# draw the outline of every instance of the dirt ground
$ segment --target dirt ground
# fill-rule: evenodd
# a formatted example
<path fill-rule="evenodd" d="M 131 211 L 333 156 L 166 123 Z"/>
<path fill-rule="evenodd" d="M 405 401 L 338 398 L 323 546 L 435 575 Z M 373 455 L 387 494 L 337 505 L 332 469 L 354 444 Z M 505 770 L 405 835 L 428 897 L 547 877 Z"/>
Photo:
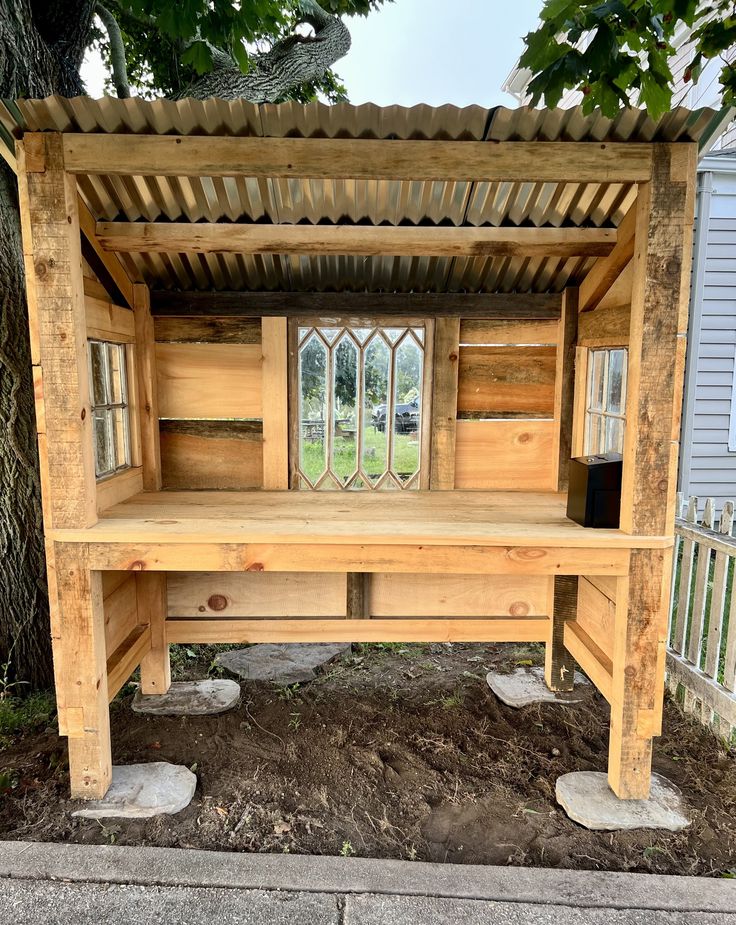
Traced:
<path fill-rule="evenodd" d="M 312 683 L 288 688 L 245 683 L 239 709 L 219 717 L 163 718 L 141 716 L 130 711 L 131 687 L 112 704 L 113 758 L 117 764 L 163 759 L 195 769 L 199 782 L 194 800 L 180 815 L 142 821 L 76 821 L 70 817 L 65 743 L 50 726 L 7 740 L 0 758 L 7 789 L 0 796 L 0 838 L 268 852 L 336 854 L 451 862 L 635 871 L 718 876 L 736 872 L 736 757 L 671 702 L 666 705 L 664 735 L 655 744 L 654 769 L 681 787 L 694 820 L 685 832 L 594 833 L 572 823 L 554 801 L 555 778 L 571 770 L 606 770 L 608 706 L 597 692 L 584 706 L 535 705 L 516 712 L 497 701 L 484 682 L 487 669 L 542 662 L 539 646 L 448 645 L 359 646 Z M 177 666 L 178 677 L 203 677 L 210 668 L 211 651 L 200 647 Z"/>

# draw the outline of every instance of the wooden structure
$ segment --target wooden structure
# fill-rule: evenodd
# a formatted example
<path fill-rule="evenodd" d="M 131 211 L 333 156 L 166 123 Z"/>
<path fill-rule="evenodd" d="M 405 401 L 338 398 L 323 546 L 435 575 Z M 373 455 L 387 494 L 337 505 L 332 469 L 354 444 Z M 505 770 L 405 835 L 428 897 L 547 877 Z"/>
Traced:
<path fill-rule="evenodd" d="M 656 124 L 635 112 L 615 123 L 578 113 L 314 106 L 56 100 L 22 102 L 3 119 L 16 136 L 34 366 L 60 732 L 68 737 L 72 795 L 91 799 L 104 795 L 112 775 L 108 703 L 139 665 L 143 692 L 155 697 L 168 689 L 170 643 L 282 641 L 544 641 L 547 679 L 552 689 L 569 689 L 576 660 L 611 705 L 609 784 L 620 798 L 645 798 L 649 791 L 652 738 L 660 733 L 673 533 L 678 427 L 684 357 L 697 138 L 709 115 L 679 111 Z M 415 491 L 320 492 L 290 489 L 293 356 L 288 348 L 292 320 L 337 318 L 419 318 L 432 341 L 431 386 L 422 398 L 427 431 L 426 488 Z M 584 452 L 589 351 L 611 345 L 629 348 L 621 529 L 588 531 L 565 518 L 567 460 Z M 96 481 L 89 367 L 89 340 L 129 345 L 130 466 Z"/>

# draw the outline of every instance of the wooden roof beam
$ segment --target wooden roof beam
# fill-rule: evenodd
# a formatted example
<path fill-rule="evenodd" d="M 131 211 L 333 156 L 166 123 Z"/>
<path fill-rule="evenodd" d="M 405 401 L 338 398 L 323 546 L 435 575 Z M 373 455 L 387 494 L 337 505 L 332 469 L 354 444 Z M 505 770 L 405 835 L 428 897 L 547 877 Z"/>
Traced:
<path fill-rule="evenodd" d="M 65 169 L 76 174 L 151 176 L 238 176 L 283 178 L 431 180 L 500 182 L 505 181 L 599 183 L 633 183 L 650 179 L 653 146 L 641 143 L 400 140 L 129 135 L 68 133 L 64 135 Z"/>
<path fill-rule="evenodd" d="M 78 196 L 78 208 L 80 228 L 82 239 L 82 253 L 85 259 L 113 300 L 117 301 L 118 294 L 129 308 L 134 307 L 133 283 L 118 256 L 104 249 L 96 234 L 96 223 L 94 217 L 82 199 Z"/>
<path fill-rule="evenodd" d="M 381 293 L 359 292 L 302 292 L 222 291 L 218 292 L 196 291 L 155 290 L 151 292 L 152 315 L 173 317 L 191 315 L 218 317 L 317 316 L 333 317 L 362 316 L 366 314 L 459 316 L 463 318 L 556 320 L 560 317 L 562 296 L 558 293 L 485 293 L 387 292 Z"/>
<path fill-rule="evenodd" d="M 619 225 L 616 245 L 608 256 L 597 260 L 581 283 L 579 290 L 579 312 L 586 312 L 595 308 L 613 285 L 618 277 L 633 257 L 635 243 L 634 239 L 636 222 L 636 200 Z"/>
<path fill-rule="evenodd" d="M 205 223 L 151 223 L 99 222 L 96 229 L 97 238 L 106 250 L 119 252 L 297 254 L 309 255 L 478 256 L 570 257 L 606 255 L 612 251 L 616 242 L 616 230 L 592 228 L 532 228 L 329 225 L 287 225 Z"/>

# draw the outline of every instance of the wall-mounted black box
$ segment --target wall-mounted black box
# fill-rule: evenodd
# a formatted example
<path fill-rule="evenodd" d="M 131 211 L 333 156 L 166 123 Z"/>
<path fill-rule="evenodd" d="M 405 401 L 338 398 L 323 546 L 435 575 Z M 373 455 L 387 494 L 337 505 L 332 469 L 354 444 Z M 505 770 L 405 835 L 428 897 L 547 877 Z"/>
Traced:
<path fill-rule="evenodd" d="M 618 528 L 620 519 L 621 488 L 622 476 L 622 456 L 618 452 L 574 458 L 570 460 L 567 517 L 585 527 L 606 528 Z"/>

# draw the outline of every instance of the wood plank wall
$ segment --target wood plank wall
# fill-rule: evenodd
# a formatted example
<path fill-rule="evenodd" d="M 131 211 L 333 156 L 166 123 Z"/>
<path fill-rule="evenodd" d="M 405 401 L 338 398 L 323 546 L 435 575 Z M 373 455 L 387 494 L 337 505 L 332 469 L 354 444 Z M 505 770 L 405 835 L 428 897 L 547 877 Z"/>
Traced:
<path fill-rule="evenodd" d="M 154 326 L 158 379 L 162 475 L 163 487 L 173 489 L 224 489 L 243 490 L 261 488 L 263 483 L 263 423 L 261 373 L 261 324 L 260 319 L 186 317 L 156 317 Z"/>

